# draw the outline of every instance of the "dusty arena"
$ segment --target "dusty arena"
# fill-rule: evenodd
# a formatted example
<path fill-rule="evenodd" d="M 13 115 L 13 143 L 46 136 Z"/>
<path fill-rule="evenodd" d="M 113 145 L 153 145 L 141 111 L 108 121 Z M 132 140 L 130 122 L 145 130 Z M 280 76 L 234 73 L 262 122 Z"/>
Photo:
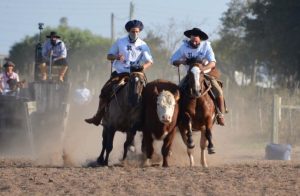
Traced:
<path fill-rule="evenodd" d="M 69 121 L 64 140 L 61 144 L 57 138 L 50 141 L 50 135 L 41 135 L 40 146 L 36 150 L 34 158 L 18 152 L 17 148 L 6 149 L 1 155 L 0 167 L 1 171 L 0 184 L 0 195 L 131 195 L 298 195 L 300 190 L 300 150 L 293 147 L 291 161 L 265 161 L 265 146 L 268 142 L 263 142 L 258 138 L 252 138 L 241 130 L 238 132 L 217 126 L 214 131 L 214 142 L 216 146 L 216 154 L 207 156 L 209 168 L 205 169 L 200 166 L 199 145 L 195 147 L 195 167 L 190 167 L 185 147 L 178 133 L 177 134 L 170 159 L 170 168 L 164 168 L 156 165 L 161 163 L 160 150 L 161 142 L 156 143 L 156 155 L 153 161 L 155 166 L 145 168 L 141 166 L 142 160 L 140 149 L 140 134 L 136 138 L 136 152 L 130 152 L 126 162 L 119 162 L 122 155 L 122 148 L 125 137 L 122 133 L 117 133 L 114 143 L 114 147 L 108 167 L 89 168 L 85 166 L 90 162 L 95 160 L 101 151 L 101 128 L 86 124 L 82 121 L 94 111 L 88 107 L 71 107 Z M 199 144 L 199 134 L 194 134 L 195 142 Z M 14 146 L 23 144 L 14 142 Z"/>

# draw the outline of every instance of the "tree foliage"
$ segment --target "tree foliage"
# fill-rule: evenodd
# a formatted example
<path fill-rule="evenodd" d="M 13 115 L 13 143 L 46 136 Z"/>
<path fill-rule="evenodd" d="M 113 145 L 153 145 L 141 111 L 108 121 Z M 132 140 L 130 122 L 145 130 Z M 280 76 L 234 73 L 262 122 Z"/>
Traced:
<path fill-rule="evenodd" d="M 225 68 L 231 70 L 242 70 L 246 73 L 251 74 L 254 66 L 259 65 L 265 66 L 276 74 L 281 81 L 288 77 L 294 79 L 300 80 L 299 67 L 300 69 L 300 37 L 298 36 L 300 33 L 300 2 L 296 0 L 283 1 L 279 0 L 256 0 L 252 1 L 232 0 L 229 5 L 229 9 L 224 14 L 222 18 L 222 27 L 220 31 L 220 39 L 215 42 L 217 52 L 222 63 L 224 63 Z"/>
<path fill-rule="evenodd" d="M 283 1 L 279 0 L 263 0 L 257 1 L 250 5 L 249 10 L 253 17 L 246 17 L 246 26 L 247 32 L 245 39 L 252 44 L 250 49 L 254 51 L 254 54 L 259 61 L 264 62 L 279 75 L 285 77 L 293 75 L 293 79 L 300 79 L 299 71 L 300 67 L 300 11 L 299 13 L 300 6 L 300 2 L 296 0 Z"/>

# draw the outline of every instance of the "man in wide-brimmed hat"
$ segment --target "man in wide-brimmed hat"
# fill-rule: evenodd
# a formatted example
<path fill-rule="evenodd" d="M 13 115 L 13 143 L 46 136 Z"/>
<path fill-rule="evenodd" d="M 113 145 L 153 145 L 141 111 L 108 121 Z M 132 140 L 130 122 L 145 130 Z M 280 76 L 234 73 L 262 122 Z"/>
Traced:
<path fill-rule="evenodd" d="M 64 81 L 64 77 L 68 68 L 68 64 L 66 59 L 67 57 L 67 50 L 65 44 L 61 39 L 60 41 L 60 37 L 55 31 L 51 31 L 50 34 L 46 36 L 48 38 L 44 44 L 43 46 L 42 53 L 45 62 L 40 65 L 40 68 L 42 76 L 42 80 L 46 80 L 47 78 L 47 69 L 46 64 L 50 65 L 48 64 L 52 61 L 52 65 L 61 67 L 59 74 L 59 81 L 63 82 Z"/>
<path fill-rule="evenodd" d="M 95 115 L 91 118 L 85 120 L 87 123 L 96 125 L 97 126 L 99 125 L 104 114 L 105 110 L 104 110 L 110 101 L 111 94 L 113 91 L 113 86 L 120 83 L 124 77 L 128 77 L 130 72 L 132 68 L 136 69 L 135 71 L 139 70 L 141 71 L 148 68 L 153 62 L 149 47 L 143 40 L 139 38 L 139 33 L 143 30 L 144 26 L 142 22 L 138 20 L 131 20 L 126 23 L 125 28 L 128 33 L 128 35 L 124 37 L 117 40 L 112 46 L 108 53 L 107 58 L 108 60 L 113 61 L 113 66 L 114 70 L 112 73 L 110 78 L 103 87 L 101 91 L 98 109 Z"/>
<path fill-rule="evenodd" d="M 8 60 L 7 61 L 3 66 L 5 68 L 4 72 L 0 73 L 0 91 L 2 94 L 6 94 L 10 89 L 10 87 L 8 81 L 12 80 L 16 80 L 14 81 L 19 82 L 19 75 L 15 72 L 14 71 L 15 65 L 12 61 Z"/>
<path fill-rule="evenodd" d="M 215 56 L 213 50 L 209 41 L 205 41 L 208 39 L 208 35 L 199 28 L 194 28 L 184 32 L 184 35 L 189 38 L 189 40 L 185 40 L 178 50 L 172 55 L 171 60 L 171 65 L 178 66 L 182 64 L 186 66 L 188 71 L 189 66 L 193 63 L 198 63 L 202 65 L 200 69 L 206 74 L 206 78 L 209 79 L 212 85 L 212 91 L 216 99 L 217 105 L 220 111 L 217 115 L 217 121 L 219 125 L 224 126 L 225 122 L 224 118 L 225 106 L 222 88 L 219 84 L 216 79 L 219 77 L 219 73 L 216 69 L 216 61 Z"/>

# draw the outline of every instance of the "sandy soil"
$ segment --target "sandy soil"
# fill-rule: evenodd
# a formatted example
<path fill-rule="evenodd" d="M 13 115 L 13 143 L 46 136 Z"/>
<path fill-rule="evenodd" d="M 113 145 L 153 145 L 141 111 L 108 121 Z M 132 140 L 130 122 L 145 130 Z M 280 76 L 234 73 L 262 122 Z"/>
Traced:
<path fill-rule="evenodd" d="M 208 170 L 198 166 L 194 168 L 173 166 L 168 168 L 154 167 L 144 168 L 128 166 L 122 167 L 109 166 L 111 167 L 93 168 L 71 167 L 47 167 L 37 166 L 29 162 L 22 160 L 16 161 L 4 160 L 0 162 L 0 195 L 7 195 L 87 195 L 91 194 L 102 195 L 299 195 L 300 187 L 300 162 L 262 161 L 248 161 L 241 163 L 228 164 L 210 167 Z"/>

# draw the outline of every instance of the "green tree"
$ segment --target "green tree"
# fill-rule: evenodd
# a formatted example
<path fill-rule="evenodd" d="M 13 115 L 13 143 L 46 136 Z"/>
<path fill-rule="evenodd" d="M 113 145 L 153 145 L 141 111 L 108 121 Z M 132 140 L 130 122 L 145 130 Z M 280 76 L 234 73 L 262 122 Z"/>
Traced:
<path fill-rule="evenodd" d="M 286 78 L 290 78 L 294 81 L 295 79 L 299 80 L 300 76 L 299 72 L 300 68 L 300 11 L 299 13 L 300 6 L 300 2 L 296 0 L 283 1 L 279 0 L 256 0 L 249 8 L 251 15 L 246 18 L 246 41 L 252 43 L 250 48 L 254 53 L 257 59 L 261 62 L 263 62 L 279 76 L 283 82 Z"/>
<path fill-rule="evenodd" d="M 300 39 L 298 35 L 300 34 L 300 12 L 298 11 L 300 7 L 300 2 L 296 0 L 285 1 L 277 0 L 253 0 L 255 1 L 231 0 L 228 10 L 224 14 L 221 20 L 222 26 L 220 33 L 220 39 L 214 43 L 218 59 L 226 70 L 240 70 L 251 76 L 257 65 L 262 65 L 267 67 L 269 71 L 273 72 L 277 76 L 279 84 L 283 84 L 288 79 L 292 84 L 296 80 L 300 80 L 299 67 L 300 69 Z"/>
<path fill-rule="evenodd" d="M 250 74 L 252 69 L 251 66 L 255 59 L 251 55 L 248 50 L 248 44 L 244 41 L 245 33 L 245 18 L 248 12 L 247 7 L 247 3 L 243 1 L 239 0 L 232 0 L 229 4 L 229 8 L 223 15 L 221 19 L 222 26 L 219 32 L 220 38 L 212 43 L 215 50 L 216 55 L 219 66 L 223 73 L 232 76 L 234 70 L 238 70 Z"/>

